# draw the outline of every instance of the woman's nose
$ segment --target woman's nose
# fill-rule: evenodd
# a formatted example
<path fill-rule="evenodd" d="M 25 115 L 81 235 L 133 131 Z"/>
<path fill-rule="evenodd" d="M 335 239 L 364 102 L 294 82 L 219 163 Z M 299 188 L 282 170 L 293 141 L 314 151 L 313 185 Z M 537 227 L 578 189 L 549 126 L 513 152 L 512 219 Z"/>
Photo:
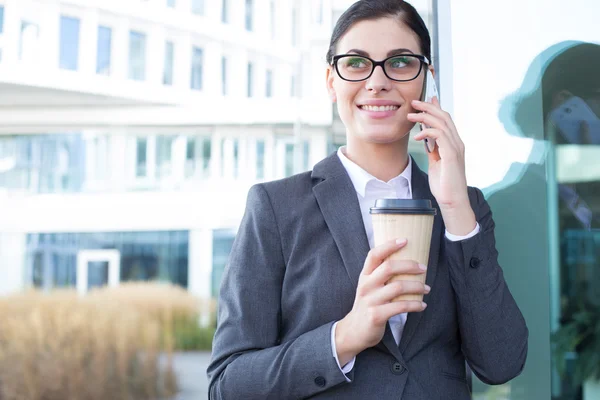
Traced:
<path fill-rule="evenodd" d="M 366 84 L 366 90 L 378 92 L 384 90 L 389 90 L 391 87 L 391 81 L 385 74 L 381 66 L 376 66 L 371 76 L 367 79 Z"/>

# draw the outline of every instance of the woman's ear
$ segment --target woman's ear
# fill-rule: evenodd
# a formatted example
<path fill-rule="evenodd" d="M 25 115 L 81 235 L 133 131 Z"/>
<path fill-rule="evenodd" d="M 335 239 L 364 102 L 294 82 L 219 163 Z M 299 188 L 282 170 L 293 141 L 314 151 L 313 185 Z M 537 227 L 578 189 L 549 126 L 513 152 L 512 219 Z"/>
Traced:
<path fill-rule="evenodd" d="M 435 68 L 431 65 L 428 67 L 432 74 L 435 79 L 436 73 Z"/>
<path fill-rule="evenodd" d="M 337 100 L 335 89 L 333 86 L 334 72 L 331 66 L 328 66 L 328 67 L 326 71 L 326 85 L 331 101 L 335 103 Z"/>

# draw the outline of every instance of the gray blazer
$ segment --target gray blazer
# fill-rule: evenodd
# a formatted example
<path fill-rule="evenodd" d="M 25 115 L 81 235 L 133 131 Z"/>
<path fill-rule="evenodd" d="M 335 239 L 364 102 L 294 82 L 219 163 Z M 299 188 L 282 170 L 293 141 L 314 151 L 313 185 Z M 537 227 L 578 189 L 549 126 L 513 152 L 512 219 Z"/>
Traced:
<path fill-rule="evenodd" d="M 527 354 L 528 332 L 524 319 L 507 286 L 497 260 L 492 213 L 480 190 L 469 187 L 469 197 L 481 229 L 475 237 L 459 242 L 447 241 L 443 221 L 439 213 L 435 218 L 427 278 L 432 290 L 423 300 L 429 305 L 423 313 L 409 313 L 399 346 L 395 342 L 388 325 L 382 342 L 358 355 L 348 383 L 332 355 L 331 330 L 333 323 L 343 318 L 352 308 L 358 281 L 369 247 L 354 187 L 337 155 L 333 154 L 316 165 L 314 170 L 281 180 L 253 186 L 249 192 L 246 210 L 223 277 L 218 306 L 218 325 L 213 344 L 212 359 L 208 369 L 210 399 L 360 399 L 459 400 L 470 399 L 465 370 L 465 359 L 481 381 L 491 384 L 501 384 L 517 376 L 523 369 Z M 429 199 L 438 207 L 429 189 L 427 176 L 413 161 L 412 186 L 414 199 Z"/>

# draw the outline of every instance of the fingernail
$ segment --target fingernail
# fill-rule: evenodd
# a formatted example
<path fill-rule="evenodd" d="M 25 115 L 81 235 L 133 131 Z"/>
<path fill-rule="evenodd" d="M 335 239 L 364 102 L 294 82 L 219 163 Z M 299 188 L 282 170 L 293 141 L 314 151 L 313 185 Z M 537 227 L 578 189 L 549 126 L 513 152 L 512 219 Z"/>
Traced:
<path fill-rule="evenodd" d="M 422 306 L 424 310 L 427 306 L 428 305 L 424 302 L 422 302 Z"/>
<path fill-rule="evenodd" d="M 416 100 L 412 100 L 412 103 L 415 104 L 422 103 L 420 101 L 415 99 Z"/>
<path fill-rule="evenodd" d="M 422 264 L 419 264 L 419 268 L 424 271 L 427 270 L 427 266 Z"/>
<path fill-rule="evenodd" d="M 397 239 L 396 242 L 397 245 L 402 245 L 406 243 L 407 241 L 407 239 L 403 238 L 405 239 Z"/>
<path fill-rule="evenodd" d="M 429 285 L 425 285 L 425 289 L 428 294 L 431 290 L 431 287 Z"/>

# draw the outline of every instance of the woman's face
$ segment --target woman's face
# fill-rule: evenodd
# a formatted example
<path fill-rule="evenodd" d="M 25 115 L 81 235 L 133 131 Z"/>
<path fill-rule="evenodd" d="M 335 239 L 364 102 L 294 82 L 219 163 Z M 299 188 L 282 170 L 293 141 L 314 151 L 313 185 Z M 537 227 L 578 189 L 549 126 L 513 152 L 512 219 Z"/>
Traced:
<path fill-rule="evenodd" d="M 331 97 L 337 104 L 340 117 L 346 127 L 349 141 L 354 140 L 365 142 L 383 144 L 396 142 L 405 137 L 415 124 L 407 120 L 407 114 L 414 112 L 410 101 L 420 98 L 423 86 L 425 66 L 416 79 L 406 82 L 399 82 L 388 79 L 381 67 L 376 67 L 370 78 L 364 81 L 352 82 L 342 80 L 330 65 L 327 72 L 327 86 Z M 355 54 L 357 50 L 378 62 L 392 55 L 407 53 L 422 54 L 418 36 L 404 24 L 393 18 L 382 18 L 377 20 L 369 20 L 361 21 L 352 26 L 338 42 L 335 54 Z M 385 111 L 373 111 L 373 108 L 367 106 L 387 106 Z"/>

